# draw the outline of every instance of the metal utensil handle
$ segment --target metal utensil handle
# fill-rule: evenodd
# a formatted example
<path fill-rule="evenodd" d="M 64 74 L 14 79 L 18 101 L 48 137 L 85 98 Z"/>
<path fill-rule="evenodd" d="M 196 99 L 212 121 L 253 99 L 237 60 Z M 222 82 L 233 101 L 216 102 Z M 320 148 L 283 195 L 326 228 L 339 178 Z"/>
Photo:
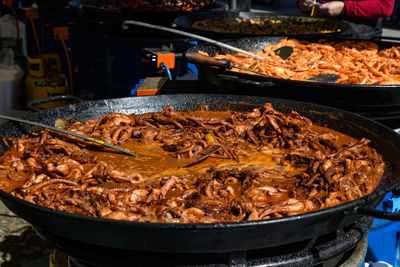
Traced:
<path fill-rule="evenodd" d="M 233 65 L 231 61 L 224 59 L 218 59 L 211 57 L 199 54 L 200 53 L 187 52 L 189 53 L 184 53 L 185 58 L 190 62 L 193 63 L 203 64 L 205 65 L 216 66 L 225 69 L 230 69 Z"/>
<path fill-rule="evenodd" d="M 119 147 L 98 139 L 90 137 L 66 130 L 48 125 L 43 124 L 36 122 L 21 119 L 13 117 L 8 116 L 0 115 L 0 119 L 4 119 L 18 122 L 36 126 L 39 127 L 49 129 L 57 132 L 61 132 L 65 134 L 71 135 L 89 141 L 93 142 L 112 148 L 130 155 L 135 155 L 135 153 L 125 148 Z"/>
<path fill-rule="evenodd" d="M 235 68 L 247 71 L 263 76 L 271 78 L 273 78 L 273 77 L 265 73 L 260 72 L 246 68 L 234 65 L 231 61 L 224 59 L 218 59 L 200 54 L 198 53 L 189 52 L 184 54 L 185 57 L 189 62 L 194 63 L 212 66 L 216 66 L 224 69 L 228 69 Z"/>
<path fill-rule="evenodd" d="M 400 213 L 396 213 L 383 211 L 377 210 L 373 208 L 363 207 L 361 207 L 357 209 L 357 213 L 380 219 L 383 219 L 391 221 L 400 221 Z"/>
<path fill-rule="evenodd" d="M 170 28 L 152 24 L 137 21 L 133 20 L 125 20 L 122 24 L 122 29 L 127 29 L 129 24 L 130 25 L 134 25 L 160 30 L 171 32 L 177 34 L 182 35 L 200 40 L 225 48 L 232 50 L 236 52 L 244 54 L 257 59 L 262 60 L 263 58 L 261 57 L 244 50 L 226 44 L 212 39 L 195 34 L 190 33 Z"/>

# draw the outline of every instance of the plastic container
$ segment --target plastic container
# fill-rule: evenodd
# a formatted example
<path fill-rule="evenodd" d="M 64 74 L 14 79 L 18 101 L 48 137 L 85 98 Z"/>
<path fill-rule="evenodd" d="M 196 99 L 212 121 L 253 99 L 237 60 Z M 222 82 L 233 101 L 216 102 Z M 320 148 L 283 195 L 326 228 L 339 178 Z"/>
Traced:
<path fill-rule="evenodd" d="M 17 37 L 17 33 L 16 22 L 14 17 L 8 14 L 5 15 L 0 17 L 0 38 L 15 38 Z M 22 44 L 22 52 L 24 56 L 27 56 L 27 43 L 26 30 L 25 23 L 19 21 L 19 33 Z"/>
<path fill-rule="evenodd" d="M 372 227 L 368 235 L 368 251 L 366 256 L 365 261 L 375 262 L 382 261 L 390 264 L 395 267 L 400 267 L 400 248 L 399 244 L 400 238 L 400 222 L 393 222 L 379 219 L 375 219 Z M 392 212 L 400 212 L 400 198 L 396 196 L 391 193 L 388 193 L 382 203 L 376 209 L 384 210 Z"/>
<path fill-rule="evenodd" d="M 13 56 L 14 56 L 11 48 L 5 48 L 0 51 L 0 96 L 1 94 L 0 102 L 0 113 L 6 115 L 12 115 L 12 109 L 16 109 L 20 108 L 20 86 L 19 86 L 24 74 L 22 68 L 14 64 Z"/>

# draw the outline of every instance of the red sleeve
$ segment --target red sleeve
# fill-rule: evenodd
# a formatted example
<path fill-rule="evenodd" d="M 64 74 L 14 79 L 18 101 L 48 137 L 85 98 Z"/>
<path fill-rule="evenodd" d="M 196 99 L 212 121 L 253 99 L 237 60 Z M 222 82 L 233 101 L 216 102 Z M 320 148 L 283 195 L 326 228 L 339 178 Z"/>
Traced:
<path fill-rule="evenodd" d="M 344 0 L 346 12 L 346 16 L 359 18 L 366 19 L 374 19 L 387 17 L 391 15 L 393 10 L 394 4 L 394 0 L 372 0 L 356 1 Z"/>

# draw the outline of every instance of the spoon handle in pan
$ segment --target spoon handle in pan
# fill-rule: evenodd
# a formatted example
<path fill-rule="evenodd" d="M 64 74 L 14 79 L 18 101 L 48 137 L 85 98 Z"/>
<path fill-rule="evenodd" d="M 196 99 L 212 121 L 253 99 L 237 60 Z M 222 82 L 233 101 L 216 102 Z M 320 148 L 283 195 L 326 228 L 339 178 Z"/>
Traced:
<path fill-rule="evenodd" d="M 166 31 L 185 36 L 193 38 L 207 42 L 215 45 L 221 47 L 229 49 L 238 53 L 241 53 L 259 60 L 262 60 L 263 58 L 247 51 L 226 44 L 206 37 L 195 34 L 190 33 L 179 30 L 161 26 L 132 20 L 125 20 L 122 25 L 122 29 L 126 29 L 130 26 L 127 25 L 135 25 L 154 29 Z"/>
<path fill-rule="evenodd" d="M 134 152 L 122 147 L 116 146 L 101 140 L 83 135 L 70 131 L 44 124 L 36 122 L 20 119 L 19 118 L 2 115 L 0 115 L 0 119 L 3 119 L 18 122 L 35 126 L 48 129 L 77 137 L 82 139 L 100 144 L 104 146 L 112 148 L 130 155 L 135 156 Z"/>

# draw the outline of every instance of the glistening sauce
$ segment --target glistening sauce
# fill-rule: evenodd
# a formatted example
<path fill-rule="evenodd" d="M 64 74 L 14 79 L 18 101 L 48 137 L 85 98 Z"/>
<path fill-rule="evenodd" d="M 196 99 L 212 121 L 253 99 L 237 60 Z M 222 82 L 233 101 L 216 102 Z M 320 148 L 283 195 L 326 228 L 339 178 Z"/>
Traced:
<path fill-rule="evenodd" d="M 154 179 L 168 175 L 183 175 L 195 172 L 202 173 L 207 167 L 211 166 L 230 167 L 247 165 L 264 166 L 271 169 L 278 167 L 284 168 L 275 160 L 276 156 L 272 154 L 265 153 L 258 151 L 255 145 L 251 144 L 247 144 L 246 155 L 240 158 L 240 163 L 222 156 L 214 155 L 199 164 L 186 168 L 181 168 L 195 159 L 177 159 L 173 157 L 167 152 L 162 149 L 162 144 L 155 142 L 151 144 L 144 144 L 139 142 L 134 138 L 120 145 L 137 153 L 135 157 L 109 150 L 101 152 L 88 150 L 89 155 L 94 155 L 103 161 L 113 165 L 118 169 L 131 173 L 139 172 L 147 179 Z M 354 142 L 357 140 L 350 136 L 331 129 L 313 124 L 310 129 L 319 133 L 331 132 L 338 137 L 337 144 L 342 145 L 350 142 Z M 21 182 L 16 181 L 6 178 L 8 169 L 5 165 L 0 165 L 0 188 L 7 192 L 21 185 Z M 210 118 L 224 118 L 228 117 L 233 113 L 230 111 L 190 111 L 186 113 L 196 116 Z M 6 151 L 0 158 L 1 164 L 8 161 L 13 155 L 11 151 Z M 285 170 L 295 172 L 296 170 L 286 167 Z M 149 116 L 148 113 L 142 116 Z"/>
<path fill-rule="evenodd" d="M 310 121 L 296 113 L 282 114 L 267 103 L 262 107 L 246 113 L 227 111 L 220 112 L 206 111 L 178 112 L 169 107 L 159 114 L 129 115 L 114 113 L 108 114 L 99 119 L 71 125 L 69 129 L 100 139 L 113 142 L 136 152 L 135 157 L 122 154 L 108 149 L 98 150 L 84 149 L 79 142 L 51 136 L 45 131 L 22 138 L 6 138 L 12 149 L 0 157 L 0 187 L 18 197 L 36 204 L 67 212 L 112 219 L 153 222 L 198 223 L 270 219 L 292 215 L 337 205 L 371 193 L 377 186 L 386 166 L 380 155 L 369 146 L 369 140 L 364 139 L 358 140 L 343 134 L 323 127 L 311 125 Z M 188 168 L 182 168 L 211 146 L 218 147 L 218 152 L 201 163 Z"/>

